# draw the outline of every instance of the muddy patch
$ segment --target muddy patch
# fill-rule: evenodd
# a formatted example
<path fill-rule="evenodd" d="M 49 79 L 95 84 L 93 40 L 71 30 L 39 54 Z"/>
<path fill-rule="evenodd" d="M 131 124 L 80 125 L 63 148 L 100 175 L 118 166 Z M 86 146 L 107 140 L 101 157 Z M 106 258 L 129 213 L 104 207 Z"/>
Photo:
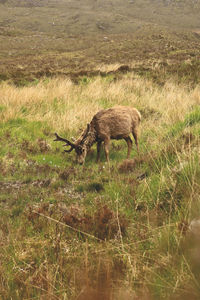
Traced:
<path fill-rule="evenodd" d="M 48 187 L 50 185 L 51 181 L 50 179 L 40 180 L 39 179 L 34 181 L 28 182 L 18 181 L 14 181 L 0 182 L 0 190 L 8 190 L 13 189 L 18 190 L 27 186 L 32 186 L 30 185 L 37 187 Z"/>

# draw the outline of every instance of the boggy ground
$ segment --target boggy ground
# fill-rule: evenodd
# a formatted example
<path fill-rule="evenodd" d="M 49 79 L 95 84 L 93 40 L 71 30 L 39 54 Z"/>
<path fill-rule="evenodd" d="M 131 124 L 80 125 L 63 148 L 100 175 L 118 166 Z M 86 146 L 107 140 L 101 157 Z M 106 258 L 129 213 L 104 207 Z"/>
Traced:
<path fill-rule="evenodd" d="M 8 82 L 1 82 L 0 112 L 1 116 L 0 133 L 0 241 L 1 245 L 0 252 L 0 293 L 2 299 L 137 299 L 199 299 L 199 240 L 192 235 L 189 224 L 195 218 L 199 218 L 200 172 L 199 156 L 200 116 L 200 91 L 198 86 L 178 84 L 169 79 L 162 86 L 140 77 L 135 72 L 129 72 L 117 79 L 111 74 L 104 77 L 83 77 L 75 84 L 70 79 L 58 78 L 51 79 L 47 78 L 19 87 Z M 138 108 L 142 116 L 140 139 L 140 153 L 133 147 L 131 160 L 126 160 L 126 143 L 122 141 L 113 141 L 110 151 L 111 166 L 109 170 L 102 152 L 100 165 L 95 163 L 96 153 L 95 147 L 91 149 L 84 166 L 75 165 L 74 153 L 69 154 L 63 153 L 62 146 L 53 141 L 55 131 L 68 138 L 77 137 L 98 110 L 115 104 L 130 105 Z"/>

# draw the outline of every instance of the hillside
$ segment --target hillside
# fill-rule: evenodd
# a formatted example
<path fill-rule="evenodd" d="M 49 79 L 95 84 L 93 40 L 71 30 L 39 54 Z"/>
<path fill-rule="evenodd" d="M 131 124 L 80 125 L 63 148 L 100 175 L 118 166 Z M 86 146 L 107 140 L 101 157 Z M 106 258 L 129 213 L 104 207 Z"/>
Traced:
<path fill-rule="evenodd" d="M 125 64 L 136 69 L 141 66 L 152 69 L 154 65 L 158 63 L 172 65 L 182 62 L 190 63 L 195 59 L 199 59 L 200 47 L 200 21 L 199 17 L 200 11 L 200 1 L 153 1 L 147 0 L 123 1 L 119 0 L 115 1 L 76 1 L 20 1 L 8 0 L 0 5 L 0 78 L 5 79 L 13 78 L 16 80 L 20 78 L 31 79 L 38 78 L 44 75 L 63 74 L 71 75 L 79 73 L 98 72 L 101 65 L 114 64 Z"/>
<path fill-rule="evenodd" d="M 2 9 L 4 11 L 1 15 L 4 24 L 14 26 L 19 29 L 23 29 L 27 28 L 30 30 L 51 33 L 62 32 L 66 34 L 78 34 L 99 33 L 101 32 L 112 33 L 132 32 L 142 25 L 147 23 L 166 26 L 172 29 L 178 28 L 195 29 L 200 28 L 200 22 L 199 18 L 200 8 L 200 1 L 188 1 L 184 0 L 180 1 L 154 0 L 128 0 L 124 1 L 120 0 L 88 0 L 84 1 L 76 0 L 61 0 L 57 1 L 51 0 L 45 0 L 41 1 L 37 0 L 8 0 L 4 2 Z"/>

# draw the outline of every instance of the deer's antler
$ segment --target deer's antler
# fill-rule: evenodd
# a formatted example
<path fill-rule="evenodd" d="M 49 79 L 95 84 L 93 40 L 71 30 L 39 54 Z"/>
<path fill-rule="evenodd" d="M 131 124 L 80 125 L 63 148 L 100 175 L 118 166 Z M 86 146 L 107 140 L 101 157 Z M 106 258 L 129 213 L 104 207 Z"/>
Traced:
<path fill-rule="evenodd" d="M 76 144 L 73 143 L 66 139 L 61 137 L 56 133 L 55 132 L 56 139 L 53 140 L 56 141 L 61 141 L 66 143 L 66 144 L 62 146 L 70 146 L 72 147 L 68 150 L 64 150 L 64 152 L 69 152 L 67 153 L 71 152 L 75 147 L 76 149 Z"/>

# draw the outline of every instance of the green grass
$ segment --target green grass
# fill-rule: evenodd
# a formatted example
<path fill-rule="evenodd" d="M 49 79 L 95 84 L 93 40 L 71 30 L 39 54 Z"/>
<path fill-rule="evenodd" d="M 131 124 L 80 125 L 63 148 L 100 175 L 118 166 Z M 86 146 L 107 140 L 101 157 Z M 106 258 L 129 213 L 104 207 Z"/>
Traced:
<path fill-rule="evenodd" d="M 162 123 L 160 113 L 158 118 L 159 130 L 143 126 L 140 141 L 140 154 L 136 155 L 135 146 L 132 151 L 133 165 L 127 166 L 125 162 L 127 147 L 123 141 L 114 141 L 110 150 L 110 170 L 102 151 L 101 163 L 96 164 L 96 146 L 88 156 L 84 166 L 77 166 L 74 161 L 74 154 L 62 154 L 62 147 L 53 142 L 53 135 L 47 122 L 27 120 L 28 112 L 24 107 L 20 114 L 25 114 L 23 118 L 14 118 L 0 124 L 1 149 L 0 154 L 0 232 L 1 241 L 0 292 L 2 299 L 50 298 L 55 299 L 76 299 L 85 286 L 85 298 L 101 295 L 101 299 L 125 299 L 136 294 L 153 299 L 169 299 L 191 295 L 196 299 L 200 298 L 197 283 L 200 274 L 193 266 L 192 245 L 188 243 L 189 233 L 188 224 L 194 217 L 198 217 L 200 188 L 199 139 L 200 111 L 196 105 L 182 117 L 182 121 Z M 158 116 L 157 111 L 143 108 L 144 122 L 153 116 Z M 50 109 L 58 113 L 62 108 L 62 102 L 56 97 Z M 105 99 L 99 99 L 100 105 L 109 105 Z M 87 84 L 88 79 L 79 84 Z"/>
<path fill-rule="evenodd" d="M 186 116 L 184 122 L 185 126 L 192 126 L 196 124 L 200 123 L 200 108 L 198 105 L 193 111 Z"/>

